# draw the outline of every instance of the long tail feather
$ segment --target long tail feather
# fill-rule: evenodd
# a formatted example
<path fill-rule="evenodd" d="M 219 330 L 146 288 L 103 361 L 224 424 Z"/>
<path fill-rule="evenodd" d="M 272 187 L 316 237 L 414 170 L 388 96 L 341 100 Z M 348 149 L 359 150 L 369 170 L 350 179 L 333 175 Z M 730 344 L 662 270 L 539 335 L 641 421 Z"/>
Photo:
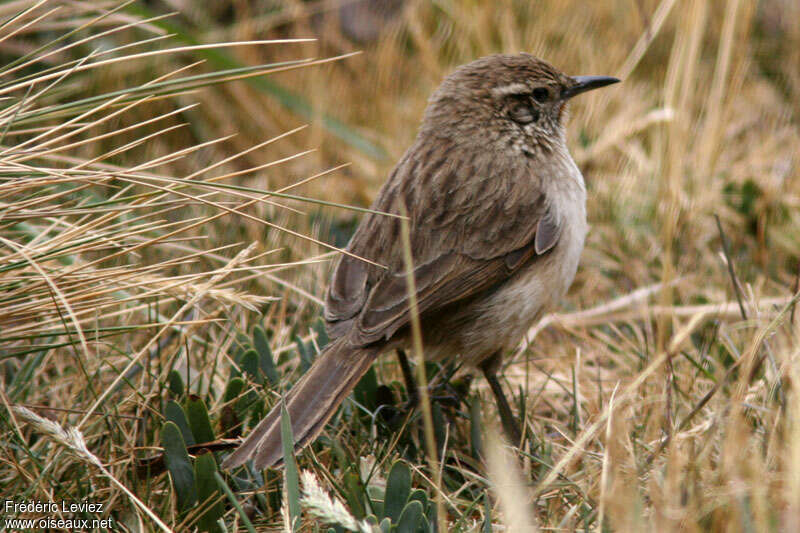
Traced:
<path fill-rule="evenodd" d="M 370 348 L 353 348 L 343 337 L 328 345 L 311 368 L 288 393 L 286 401 L 297 451 L 314 439 L 367 370 L 377 355 L 377 350 Z M 282 447 L 280 421 L 280 404 L 277 404 L 262 420 L 239 447 L 223 461 L 222 468 L 227 469 L 237 467 L 253 457 L 255 467 L 261 469 L 279 465 L 282 460 Z"/>

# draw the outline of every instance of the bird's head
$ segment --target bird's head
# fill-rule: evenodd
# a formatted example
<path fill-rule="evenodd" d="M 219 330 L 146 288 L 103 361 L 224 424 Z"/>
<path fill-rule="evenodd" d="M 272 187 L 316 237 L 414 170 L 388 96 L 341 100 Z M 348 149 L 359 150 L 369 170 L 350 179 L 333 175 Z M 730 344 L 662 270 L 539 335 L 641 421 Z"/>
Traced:
<path fill-rule="evenodd" d="M 549 64 L 529 54 L 523 53 L 514 55 L 493 55 L 482 58 L 460 67 L 448 76 L 431 98 L 423 123 L 423 131 L 436 136 L 450 135 L 453 141 L 504 149 L 510 148 L 530 155 L 551 151 L 559 144 L 564 144 L 565 107 L 568 101 L 578 94 L 618 82 L 616 78 L 604 76 L 568 76 Z"/>

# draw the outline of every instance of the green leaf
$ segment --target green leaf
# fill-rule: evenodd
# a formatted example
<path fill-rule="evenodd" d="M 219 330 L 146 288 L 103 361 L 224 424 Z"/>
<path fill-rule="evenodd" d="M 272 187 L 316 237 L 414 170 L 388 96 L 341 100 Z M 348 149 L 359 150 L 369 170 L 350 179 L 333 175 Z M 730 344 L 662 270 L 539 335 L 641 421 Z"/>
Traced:
<path fill-rule="evenodd" d="M 314 325 L 314 329 L 317 333 L 317 345 L 321 351 L 327 345 L 330 341 L 325 326 L 324 321 L 318 318 Z"/>
<path fill-rule="evenodd" d="M 223 398 L 224 403 L 228 403 L 238 398 L 245 386 L 245 381 L 241 378 L 237 377 L 230 380 L 227 385 L 224 393 Z"/>
<path fill-rule="evenodd" d="M 421 519 L 419 530 L 420 531 L 424 533 L 435 533 L 436 529 L 432 527 L 431 527 L 430 523 L 428 519 L 424 514 Z"/>
<path fill-rule="evenodd" d="M 259 366 L 269 382 L 273 387 L 279 385 L 280 377 L 276 367 L 275 362 L 266 333 L 260 326 L 255 326 L 253 333 L 253 343 L 259 356 Z"/>
<path fill-rule="evenodd" d="M 161 435 L 161 444 L 164 450 L 164 460 L 174 488 L 179 512 L 185 511 L 197 502 L 198 496 L 194 475 L 191 463 L 181 431 L 175 423 L 168 421 L 162 426 Z"/>
<path fill-rule="evenodd" d="M 378 384 L 377 376 L 373 365 L 369 369 L 360 380 L 354 389 L 353 393 L 356 401 L 370 411 L 374 411 L 376 407 L 376 400 Z"/>
<path fill-rule="evenodd" d="M 215 438 L 205 404 L 197 395 L 190 395 L 187 400 L 185 408 L 189 425 L 197 443 L 212 442 Z"/>
<path fill-rule="evenodd" d="M 171 370 L 167 377 L 168 387 L 170 391 L 174 396 L 179 398 L 182 397 L 185 391 L 184 383 L 181 374 L 176 370 Z"/>
<path fill-rule="evenodd" d="M 237 377 L 229 381 L 223 395 L 224 404 L 221 409 L 219 417 L 219 425 L 223 435 L 227 438 L 233 438 L 237 437 L 241 434 L 242 426 L 241 422 L 244 418 L 241 414 L 239 407 L 239 400 L 245 385 L 244 379 Z"/>
<path fill-rule="evenodd" d="M 426 512 L 426 517 L 429 522 L 434 525 L 438 523 L 438 509 L 436 505 L 430 505 Z"/>
<path fill-rule="evenodd" d="M 301 366 L 303 373 L 307 372 L 310 368 L 313 363 L 314 358 L 310 351 L 299 336 L 295 336 L 295 341 L 300 358 Z"/>
<path fill-rule="evenodd" d="M 384 503 L 385 491 L 379 487 L 374 485 L 367 485 L 365 492 L 369 500 L 370 508 L 376 516 L 382 518 L 385 516 L 384 507 Z"/>
<path fill-rule="evenodd" d="M 384 518 L 381 522 L 379 527 L 382 532 L 383 533 L 390 533 L 392 528 L 391 520 L 388 518 Z"/>
<path fill-rule="evenodd" d="M 356 519 L 363 519 L 366 514 L 366 509 L 364 503 L 364 488 L 357 473 L 353 471 L 348 471 L 343 478 L 344 489 L 343 493 L 348 505 L 349 509 Z"/>
<path fill-rule="evenodd" d="M 258 384 L 263 384 L 263 379 L 259 369 L 259 355 L 254 349 L 247 349 L 241 357 L 239 364 L 241 368 L 251 381 Z"/>
<path fill-rule="evenodd" d="M 188 447 L 197 443 L 190 428 L 186 415 L 182 407 L 176 402 L 171 400 L 166 403 L 164 415 L 166 420 L 175 424 L 181 432 L 183 439 Z"/>
<path fill-rule="evenodd" d="M 415 533 L 420 530 L 418 529 L 423 517 L 423 505 L 418 501 L 412 501 L 407 504 L 403 510 L 401 515 L 396 524 L 395 529 L 396 533 Z"/>
<path fill-rule="evenodd" d="M 384 500 L 384 516 L 390 518 L 393 523 L 397 522 L 402 512 L 408 501 L 411 488 L 411 473 L 409 467 L 401 461 L 397 461 L 392 465 L 387 482 Z"/>
<path fill-rule="evenodd" d="M 447 423 L 444 417 L 441 406 L 439 402 L 432 402 L 431 411 L 433 422 L 435 439 L 437 447 L 443 458 L 445 454 L 445 450 L 443 449 L 447 442 Z"/>
<path fill-rule="evenodd" d="M 246 350 L 250 349 L 249 341 L 251 340 L 246 335 L 239 333 L 229 347 L 228 352 L 232 359 L 238 362 Z M 235 366 L 231 366 L 231 374 L 233 378 L 240 375 L 239 371 Z"/>
<path fill-rule="evenodd" d="M 282 400 L 281 407 L 281 435 L 283 451 L 284 465 L 284 477 L 287 489 L 287 493 L 289 510 L 293 530 L 298 530 L 300 526 L 300 516 L 301 512 L 300 499 L 299 476 L 297 467 L 294 456 L 294 440 L 290 418 L 284 402 Z"/>
<path fill-rule="evenodd" d="M 196 522 L 200 531 L 215 532 L 223 532 L 217 521 L 224 513 L 224 507 L 219 486 L 215 476 L 217 468 L 213 454 L 207 453 L 196 458 L 194 471 L 197 487 L 198 501 L 204 510 Z"/>
<path fill-rule="evenodd" d="M 251 390 L 244 396 L 240 399 L 237 405 L 237 408 L 243 420 L 246 414 L 248 410 L 250 414 L 249 426 L 253 427 L 265 416 L 267 412 L 265 399 L 260 395 Z"/>
<path fill-rule="evenodd" d="M 422 489 L 414 489 L 409 496 L 408 501 L 419 501 L 423 505 L 423 509 L 427 508 L 429 504 L 429 500 L 426 492 Z"/>

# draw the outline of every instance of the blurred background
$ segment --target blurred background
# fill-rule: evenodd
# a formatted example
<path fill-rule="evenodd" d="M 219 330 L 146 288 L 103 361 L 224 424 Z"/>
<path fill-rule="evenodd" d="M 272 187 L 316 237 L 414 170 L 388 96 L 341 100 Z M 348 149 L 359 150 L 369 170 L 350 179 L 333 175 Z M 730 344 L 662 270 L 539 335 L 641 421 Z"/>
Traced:
<path fill-rule="evenodd" d="M 170 527 L 191 529 L 211 514 L 193 510 L 166 475 L 145 482 L 131 461 L 162 452 L 161 429 L 171 400 L 192 418 L 189 398 L 196 394 L 208 412 L 211 439 L 238 435 L 276 401 L 277 384 L 294 382 L 325 341 L 318 321 L 334 248 L 343 247 L 386 176 L 413 140 L 429 95 L 454 67 L 490 53 L 532 52 L 569 74 L 617 75 L 624 83 L 580 98 L 570 106 L 569 146 L 587 181 L 590 232 L 575 283 L 561 307 L 538 324 L 508 362 L 505 374 L 518 413 L 529 422 L 517 498 L 531 500 L 531 520 L 552 529 L 670 530 L 789 530 L 800 525 L 800 437 L 793 380 L 799 373 L 793 299 L 800 274 L 800 184 L 797 165 L 800 142 L 800 4 L 794 0 L 425 1 L 135 0 L 126 3 L 10 0 L 0 4 L 0 298 L 0 351 L 5 407 L 26 406 L 43 416 L 84 431 L 89 448 Z M 397 458 L 414 465 L 414 487 L 446 496 L 449 530 L 491 527 L 510 516 L 488 487 L 502 485 L 502 473 L 486 472 L 476 434 L 496 416 L 484 383 L 458 368 L 430 368 L 433 384 L 455 374 L 455 400 L 440 409 L 442 480 L 428 472 L 416 417 L 403 432 L 374 414 L 381 405 L 398 406 L 406 395 L 394 363 L 387 358 L 357 396 L 364 412 L 346 407 L 339 423 L 342 453 L 323 443 L 300 465 L 325 480 L 357 519 L 381 512 L 363 501 L 389 501 L 385 480 Z M 78 478 L 96 467 L 66 459 L 8 409 L 0 426 L 10 454 L 0 467 L 2 495 L 81 497 L 90 487 Z M 269 502 L 237 492 L 248 509 L 240 512 L 226 499 L 215 511 L 234 531 L 248 516 L 258 524 L 280 524 L 280 480 L 251 472 L 227 483 L 242 491 L 267 482 Z M 125 524 L 148 519 L 140 507 L 120 503 L 110 512 Z M 102 499 L 128 501 L 112 481 L 93 477 Z M 404 434 L 385 449 L 373 437 Z M 246 371 L 250 351 L 256 351 L 260 370 Z M 183 431 L 183 444 L 204 441 Z"/>

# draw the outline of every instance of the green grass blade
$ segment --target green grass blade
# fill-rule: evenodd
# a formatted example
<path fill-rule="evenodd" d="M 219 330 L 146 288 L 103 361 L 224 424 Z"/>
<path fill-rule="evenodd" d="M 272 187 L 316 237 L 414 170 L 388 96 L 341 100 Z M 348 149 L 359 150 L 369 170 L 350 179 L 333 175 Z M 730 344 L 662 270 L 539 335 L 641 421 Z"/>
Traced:
<path fill-rule="evenodd" d="M 285 405 L 282 401 L 281 408 L 281 435 L 283 451 L 284 465 L 284 477 L 286 485 L 289 511 L 293 531 L 299 530 L 300 526 L 300 517 L 301 513 L 300 496 L 299 475 L 297 466 L 294 456 L 294 440 L 290 417 Z"/>
<path fill-rule="evenodd" d="M 215 478 L 219 487 L 237 511 L 245 527 L 249 533 L 257 533 L 252 523 L 234 494 L 222 477 L 218 472 L 214 472 Z"/>

